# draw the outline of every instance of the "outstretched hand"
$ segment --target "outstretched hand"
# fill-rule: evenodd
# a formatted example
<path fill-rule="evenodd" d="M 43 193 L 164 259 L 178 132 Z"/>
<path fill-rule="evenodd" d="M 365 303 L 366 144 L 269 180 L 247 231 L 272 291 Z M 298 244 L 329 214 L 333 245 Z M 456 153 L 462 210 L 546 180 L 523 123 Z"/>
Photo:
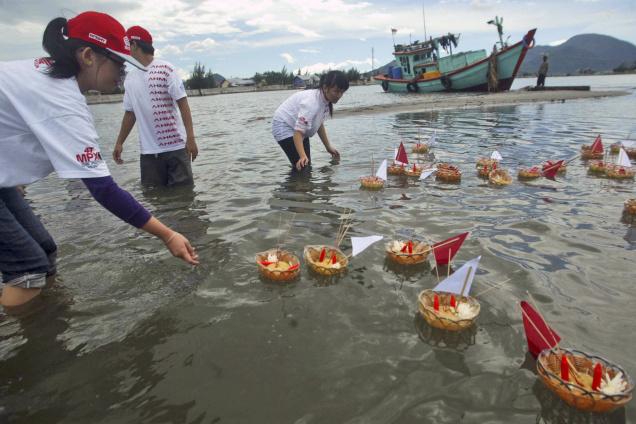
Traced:
<path fill-rule="evenodd" d="M 194 265 L 199 265 L 198 256 L 195 250 L 191 245 L 188 239 L 178 232 L 174 232 L 165 242 L 166 246 L 172 255 L 181 259 L 185 262 Z"/>
<path fill-rule="evenodd" d="M 303 155 L 296 163 L 296 169 L 300 171 L 301 169 L 309 163 L 309 160 L 307 156 L 305 155 Z"/>
<path fill-rule="evenodd" d="M 124 162 L 121 157 L 121 156 L 123 149 L 123 145 L 116 143 L 113 152 L 113 158 L 116 163 L 122 165 Z"/>
<path fill-rule="evenodd" d="M 331 154 L 333 159 L 338 160 L 340 159 L 340 154 L 337 149 L 334 148 L 330 146 L 330 147 L 326 149 L 327 151 L 327 152 Z"/>

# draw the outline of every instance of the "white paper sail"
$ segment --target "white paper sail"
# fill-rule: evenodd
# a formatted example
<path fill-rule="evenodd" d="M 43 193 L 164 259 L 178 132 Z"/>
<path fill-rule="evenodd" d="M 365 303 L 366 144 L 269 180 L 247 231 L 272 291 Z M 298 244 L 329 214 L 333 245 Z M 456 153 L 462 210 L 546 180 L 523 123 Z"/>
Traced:
<path fill-rule="evenodd" d="M 437 171 L 437 169 L 435 166 L 434 168 L 421 170 L 423 171 L 422 172 L 419 179 L 422 180 L 424 180 Z"/>
<path fill-rule="evenodd" d="M 387 161 L 385 158 L 381 164 L 377 171 L 376 176 L 384 180 L 385 182 L 387 179 Z"/>
<path fill-rule="evenodd" d="M 501 161 L 503 158 L 500 153 L 496 150 L 491 154 L 491 159 L 498 161 Z"/>
<path fill-rule="evenodd" d="M 374 236 L 360 237 L 351 237 L 352 249 L 352 256 L 355 256 L 360 253 L 373 244 L 383 239 L 383 236 L 373 235 Z"/>
<path fill-rule="evenodd" d="M 627 168 L 631 168 L 631 162 L 627 154 L 623 148 L 620 148 L 620 149 L 617 161 L 617 165 L 622 166 Z"/>
<path fill-rule="evenodd" d="M 434 132 L 430 137 L 427 143 L 431 148 L 436 142 L 436 132 Z"/>
<path fill-rule="evenodd" d="M 453 293 L 462 295 L 462 287 L 464 292 L 463 295 L 469 295 L 471 287 L 481 256 L 480 256 L 465 263 L 463 266 L 432 289 L 435 291 L 440 291 Z"/>

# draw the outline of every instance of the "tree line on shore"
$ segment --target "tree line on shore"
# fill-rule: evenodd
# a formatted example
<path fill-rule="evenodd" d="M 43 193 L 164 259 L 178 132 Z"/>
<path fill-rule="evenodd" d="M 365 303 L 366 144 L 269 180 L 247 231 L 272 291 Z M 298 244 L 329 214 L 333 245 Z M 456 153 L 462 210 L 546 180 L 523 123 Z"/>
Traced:
<path fill-rule="evenodd" d="M 300 68 L 295 74 L 293 70 L 288 70 L 285 66 L 279 71 L 268 71 L 261 73 L 255 73 L 252 79 L 256 85 L 262 86 L 273 85 L 292 85 L 295 77 L 301 75 Z M 211 69 L 206 70 L 205 66 L 197 61 L 190 76 L 185 82 L 187 89 L 204 89 L 217 87 L 217 82 Z M 361 79 L 361 73 L 355 68 L 344 71 L 349 81 L 357 81 Z M 316 75 L 319 77 L 328 71 L 324 71 Z"/>

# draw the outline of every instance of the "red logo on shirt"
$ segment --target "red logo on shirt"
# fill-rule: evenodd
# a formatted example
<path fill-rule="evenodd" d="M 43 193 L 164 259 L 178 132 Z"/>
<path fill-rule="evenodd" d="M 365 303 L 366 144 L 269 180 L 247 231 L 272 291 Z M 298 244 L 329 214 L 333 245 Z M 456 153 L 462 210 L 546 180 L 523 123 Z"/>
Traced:
<path fill-rule="evenodd" d="M 90 168 L 96 168 L 102 162 L 102 158 L 100 152 L 96 150 L 92 147 L 86 147 L 82 153 L 76 155 L 76 159 L 83 167 Z"/>

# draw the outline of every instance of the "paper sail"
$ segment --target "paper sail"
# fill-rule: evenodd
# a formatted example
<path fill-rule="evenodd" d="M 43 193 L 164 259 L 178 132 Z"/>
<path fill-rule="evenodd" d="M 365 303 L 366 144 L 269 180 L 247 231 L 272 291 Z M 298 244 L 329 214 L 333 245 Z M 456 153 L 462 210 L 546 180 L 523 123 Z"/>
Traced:
<path fill-rule="evenodd" d="M 439 265 L 446 265 L 451 261 L 458 251 L 466 238 L 470 234 L 467 232 L 450 238 L 441 242 L 433 244 L 432 247 L 436 262 Z"/>
<path fill-rule="evenodd" d="M 491 159 L 498 161 L 501 161 L 503 158 L 500 153 L 496 150 L 491 154 Z"/>
<path fill-rule="evenodd" d="M 383 239 L 383 236 L 375 235 L 374 236 L 360 237 L 351 237 L 352 249 L 352 256 L 355 256 L 360 253 L 366 249 L 374 243 Z"/>
<path fill-rule="evenodd" d="M 409 164 L 408 159 L 406 151 L 402 142 L 401 142 L 398 148 L 398 151 L 396 155 L 396 161 L 401 162 L 399 163 Z"/>
<path fill-rule="evenodd" d="M 630 168 L 631 168 L 631 162 L 627 154 L 623 148 L 620 148 L 619 154 L 618 157 L 616 164 L 623 167 Z"/>
<path fill-rule="evenodd" d="M 428 177 L 437 171 L 437 169 L 435 166 L 434 168 L 422 170 L 419 180 L 424 180 Z"/>
<path fill-rule="evenodd" d="M 557 345 L 561 339 L 559 335 L 547 325 L 538 312 L 526 301 L 521 301 L 523 324 L 529 351 L 535 359 L 542 350 L 551 348 Z"/>
<path fill-rule="evenodd" d="M 560 161 L 556 162 L 549 166 L 544 168 L 543 171 L 543 176 L 546 178 L 554 181 L 557 173 L 559 169 L 564 162 L 564 160 L 558 160 Z"/>
<path fill-rule="evenodd" d="M 434 132 L 430 137 L 427 143 L 431 148 L 436 142 L 436 132 Z"/>
<path fill-rule="evenodd" d="M 384 180 L 385 182 L 387 179 L 387 161 L 385 158 L 381 164 L 377 171 L 376 176 Z"/>
<path fill-rule="evenodd" d="M 436 286 L 433 289 L 433 291 L 453 293 L 466 296 L 470 293 L 472 282 L 476 273 L 481 256 L 480 256 L 469 261 L 447 278 L 442 281 Z"/>
<path fill-rule="evenodd" d="M 591 151 L 594 153 L 603 153 L 604 149 L 601 139 L 601 135 L 599 134 L 593 143 L 591 147 Z"/>

